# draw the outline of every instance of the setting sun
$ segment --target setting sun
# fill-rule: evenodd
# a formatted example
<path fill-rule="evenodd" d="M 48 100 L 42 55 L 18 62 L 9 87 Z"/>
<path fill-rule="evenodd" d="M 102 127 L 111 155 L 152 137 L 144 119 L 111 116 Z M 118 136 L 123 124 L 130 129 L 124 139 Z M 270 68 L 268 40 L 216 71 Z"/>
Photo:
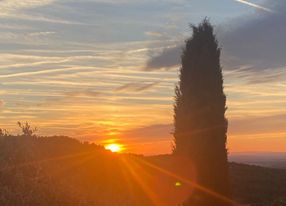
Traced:
<path fill-rule="evenodd" d="M 110 145 L 106 145 L 105 148 L 106 149 L 111 151 L 112 152 L 119 152 L 123 150 L 122 145 L 118 144 L 108 144 Z"/>

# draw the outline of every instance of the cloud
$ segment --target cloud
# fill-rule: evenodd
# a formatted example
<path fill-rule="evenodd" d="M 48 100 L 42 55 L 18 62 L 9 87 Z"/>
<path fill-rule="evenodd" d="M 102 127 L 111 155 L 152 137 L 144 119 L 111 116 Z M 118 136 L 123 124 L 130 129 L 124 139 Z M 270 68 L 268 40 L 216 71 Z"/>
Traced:
<path fill-rule="evenodd" d="M 20 0 L 22 1 L 16 0 L 6 0 L 0 2 L 0 11 L 1 15 L 9 14 L 17 11 L 18 10 L 26 9 L 31 8 L 33 8 L 50 4 L 56 1 L 54 0 Z"/>
<path fill-rule="evenodd" d="M 36 71 L 31 71 L 23 72 L 8 74 L 0 75 L 0 79 L 3 78 L 8 78 L 21 77 L 26 76 L 41 75 L 45 74 L 61 72 L 72 71 L 78 70 L 78 68 L 61 68 L 57 69 L 49 69 L 45 70 L 41 69 Z"/>
<path fill-rule="evenodd" d="M 139 127 L 129 130 L 123 132 L 119 136 L 119 141 L 127 145 L 128 152 L 135 153 L 139 154 L 152 155 L 160 153 L 170 153 L 172 150 L 173 142 L 173 138 L 171 133 L 172 131 L 172 127 L 174 127 L 170 124 L 154 124 L 156 125 L 151 125 Z"/>
<path fill-rule="evenodd" d="M 222 57 L 223 67 L 228 70 L 240 68 L 247 65 L 249 69 L 259 71 L 271 68 L 280 68 L 286 66 L 286 58 L 285 53 L 286 43 L 285 39 L 286 33 L 285 18 L 286 20 L 286 1 L 282 0 L 275 1 L 275 3 L 269 0 L 264 6 L 276 12 L 269 13 L 271 12 L 257 12 L 251 16 L 240 18 L 221 26 L 217 32 L 219 41 L 223 48 Z M 146 66 L 146 70 L 153 70 L 165 68 L 171 68 L 179 65 L 183 42 L 179 42 L 177 46 L 167 47 L 158 54 L 149 59 Z"/>
<path fill-rule="evenodd" d="M 162 49 L 160 54 L 149 59 L 148 61 L 145 69 L 148 71 L 158 69 L 164 69 L 173 67 L 179 64 L 180 58 L 180 54 L 181 56 L 183 46 L 182 45 L 171 47 L 170 47 Z"/>
<path fill-rule="evenodd" d="M 142 3 L 142 2 L 145 3 L 154 3 L 154 0 L 143 0 L 145 1 L 139 0 L 93 0 L 93 2 L 109 4 L 130 4 L 139 3 L 137 2 Z M 187 1 L 185 0 L 166 0 L 164 2 L 172 3 L 176 4 L 175 3 L 179 4 L 177 3 L 184 3 Z"/>
<path fill-rule="evenodd" d="M 6 30 L 0 31 L 0 40 L 1 44 L 10 42 L 16 44 L 24 44 L 30 46 L 35 46 L 41 44 L 47 44 L 51 41 L 48 40 L 50 39 L 49 37 L 53 34 L 55 34 L 55 32 L 29 32 L 31 33 L 25 32 L 13 31 L 9 31 L 12 28 L 8 28 L 8 31 Z M 6 47 L 2 48 L 5 49 L 5 48 Z M 1 25 L 0 27 L 1 29 Z"/>
<path fill-rule="evenodd" d="M 4 106 L 4 104 L 5 104 L 3 100 L 0 100 L 0 108 Z"/>
<path fill-rule="evenodd" d="M 91 91 L 87 90 L 85 91 L 78 91 L 66 92 L 65 95 L 69 97 L 99 97 L 97 96 L 101 95 L 101 93 L 96 91 Z"/>
<path fill-rule="evenodd" d="M 272 133 L 273 131 L 278 132 L 284 132 L 286 131 L 284 125 L 285 127 L 286 118 L 286 114 L 278 114 L 280 115 L 275 115 L 258 117 L 254 117 L 248 118 L 250 117 L 238 119 L 234 119 L 229 122 L 229 130 L 230 134 L 236 135 L 239 134 L 246 134 L 267 133 Z"/>
<path fill-rule="evenodd" d="M 145 35 L 153 37 L 161 37 L 165 34 L 163 34 L 159 32 L 145 32 Z"/>
<path fill-rule="evenodd" d="M 286 17 L 286 3 L 284 0 L 280 0 L 274 3 L 274 7 L 275 13 L 268 13 L 258 14 L 250 19 L 242 19 L 240 24 L 239 22 L 235 24 L 227 30 L 223 31 L 220 37 L 224 50 L 223 55 L 227 69 L 232 69 L 236 66 L 249 65 L 255 70 L 261 70 L 269 68 L 277 68 L 286 66 L 286 59 L 285 53 L 286 43 L 285 39 L 286 31 L 285 21 Z M 268 1 L 270 6 L 273 2 Z"/>
<path fill-rule="evenodd" d="M 55 32 L 48 31 L 46 32 L 33 32 L 28 35 L 32 36 L 46 36 L 51 35 L 57 33 Z"/>
<path fill-rule="evenodd" d="M 172 141 L 172 137 L 173 125 L 171 124 L 154 124 L 156 125 L 151 125 L 135 128 L 130 130 L 124 131 L 121 135 L 125 140 L 137 142 L 146 142 L 144 143 L 153 142 L 167 142 L 169 146 L 171 145 Z"/>
<path fill-rule="evenodd" d="M 159 82 L 155 82 L 151 83 L 128 83 L 121 86 L 115 89 L 114 91 L 119 92 L 142 92 L 150 89 L 159 84 Z"/>
<path fill-rule="evenodd" d="M 60 2 L 57 0 L 21 0 L 23 1 L 15 0 L 4 0 L 0 1 L 0 18 L 14 19 L 18 19 L 23 20 L 34 22 L 43 22 L 57 24 L 65 24 L 82 25 L 82 24 L 78 22 L 74 22 L 63 20 L 64 19 L 54 18 L 51 14 L 50 17 L 42 16 L 41 12 L 40 12 L 36 15 L 31 15 L 35 9 L 49 5 L 49 6 L 56 3 L 54 2 Z M 29 14 L 27 14 L 27 11 L 29 11 Z"/>

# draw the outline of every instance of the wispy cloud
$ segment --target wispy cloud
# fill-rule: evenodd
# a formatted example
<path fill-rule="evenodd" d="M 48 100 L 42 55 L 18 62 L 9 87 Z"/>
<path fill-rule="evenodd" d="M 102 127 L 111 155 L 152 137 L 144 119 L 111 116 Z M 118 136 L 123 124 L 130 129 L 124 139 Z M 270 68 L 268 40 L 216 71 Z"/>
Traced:
<path fill-rule="evenodd" d="M 97 97 L 103 93 L 100 92 L 87 90 L 85 91 L 78 91 L 66 92 L 65 95 L 67 95 L 69 97 Z"/>
<path fill-rule="evenodd" d="M 3 78 L 11 78 L 27 76 L 38 75 L 53 73 L 68 71 L 77 70 L 80 68 L 60 68 L 58 69 L 39 70 L 35 71 L 21 72 L 9 74 L 0 75 L 0 79 Z"/>
<path fill-rule="evenodd" d="M 27 10 L 36 9 L 36 8 L 45 6 L 53 4 L 57 2 L 59 0 L 21 0 L 23 1 L 15 0 L 2 0 L 4 1 L 0 1 L 0 18 L 13 19 L 19 19 L 34 22 L 44 22 L 58 24 L 74 24 L 83 25 L 82 23 L 65 20 L 58 18 L 43 16 L 38 14 L 36 15 L 31 14 L 27 14 Z"/>
<path fill-rule="evenodd" d="M 0 100 L 0 108 L 4 106 L 4 104 L 5 104 L 3 100 Z"/>
<path fill-rule="evenodd" d="M 148 36 L 155 37 L 161 37 L 164 35 L 162 33 L 158 32 L 153 32 L 149 31 L 151 32 L 146 32 L 144 33 Z"/>
<path fill-rule="evenodd" d="M 10 14 L 11 13 L 15 12 L 18 10 L 24 9 L 33 8 L 50 4 L 56 1 L 54 0 L 21 0 L 23 1 L 15 0 L 6 0 L 0 2 L 0 15 Z"/>
<path fill-rule="evenodd" d="M 240 0 L 234 0 L 234 1 L 242 3 L 255 8 L 258 9 L 268 12 L 274 12 L 270 9 L 257 4 L 249 2 L 250 1 Z"/>
<path fill-rule="evenodd" d="M 152 88 L 159 84 L 159 82 L 155 82 L 151 83 L 128 83 L 121 86 L 115 89 L 114 91 L 119 92 L 142 92 Z"/>
<path fill-rule="evenodd" d="M 242 134 L 254 134 L 259 132 L 260 133 L 271 133 L 272 131 L 281 132 L 286 130 L 282 129 L 285 124 L 286 120 L 286 114 L 280 114 L 278 115 L 267 116 L 257 117 L 252 117 L 244 118 L 234 119 L 230 122 L 230 126 L 229 131 L 230 129 L 231 134 L 235 135 Z"/>
<path fill-rule="evenodd" d="M 46 31 L 44 32 L 33 32 L 28 35 L 32 36 L 46 36 L 55 34 L 57 32 Z"/>

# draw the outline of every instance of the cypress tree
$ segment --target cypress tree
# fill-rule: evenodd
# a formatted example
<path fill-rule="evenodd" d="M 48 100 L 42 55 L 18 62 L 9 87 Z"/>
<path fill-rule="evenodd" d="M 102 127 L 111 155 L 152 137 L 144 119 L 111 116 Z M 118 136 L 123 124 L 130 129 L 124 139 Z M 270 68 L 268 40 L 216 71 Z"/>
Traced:
<path fill-rule="evenodd" d="M 186 40 L 186 44 L 181 57 L 180 80 L 175 90 L 174 119 L 174 139 L 175 143 L 174 150 L 175 154 L 187 156 L 191 158 L 197 170 L 197 183 L 204 187 L 217 193 L 225 197 L 229 197 L 228 165 L 226 144 L 227 136 L 227 121 L 225 117 L 226 105 L 226 97 L 223 91 L 223 81 L 222 70 L 220 64 L 220 56 L 221 50 L 218 45 L 212 26 L 206 18 L 204 21 L 197 26 L 191 26 L 193 31 L 192 37 Z M 223 200 L 196 189 L 186 204 L 194 206 L 198 205 L 205 206 L 230 205 Z"/>

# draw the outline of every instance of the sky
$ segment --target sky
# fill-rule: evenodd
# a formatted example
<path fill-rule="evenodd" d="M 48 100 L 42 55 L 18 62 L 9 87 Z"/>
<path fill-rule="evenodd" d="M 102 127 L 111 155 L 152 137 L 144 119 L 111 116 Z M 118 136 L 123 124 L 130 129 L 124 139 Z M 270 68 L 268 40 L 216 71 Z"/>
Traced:
<path fill-rule="evenodd" d="M 37 127 L 39 135 L 64 135 L 99 144 L 118 143 L 123 144 L 126 152 L 146 154 L 169 153 L 172 149 L 174 87 L 178 80 L 179 58 L 185 39 L 191 36 L 190 24 L 197 24 L 207 16 L 214 25 L 217 37 L 222 48 L 222 63 L 227 99 L 227 117 L 229 121 L 228 148 L 230 153 L 241 152 L 286 152 L 286 54 L 285 50 L 286 46 L 286 2 L 282 0 L 271 1 L 255 0 L 247 1 L 237 0 L 104 0 L 1 0 L 0 4 L 0 128 L 5 128 L 12 133 L 20 133 L 16 121 L 27 122 Z"/>

